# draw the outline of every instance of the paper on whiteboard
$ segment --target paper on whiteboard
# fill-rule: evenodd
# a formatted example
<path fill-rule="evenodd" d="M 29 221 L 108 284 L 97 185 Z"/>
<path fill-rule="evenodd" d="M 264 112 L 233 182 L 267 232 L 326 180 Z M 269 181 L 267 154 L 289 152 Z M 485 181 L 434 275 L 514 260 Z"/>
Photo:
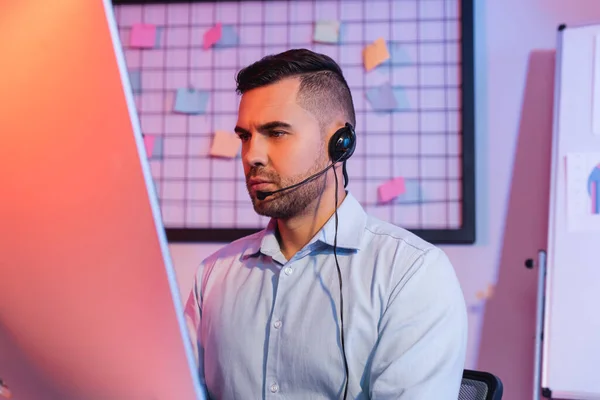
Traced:
<path fill-rule="evenodd" d="M 600 135 L 600 34 L 595 36 L 594 45 L 594 62 L 593 69 L 592 104 L 592 132 L 596 135 Z"/>
<path fill-rule="evenodd" d="M 567 214 L 569 231 L 600 231 L 600 153 L 571 153 L 567 155 L 566 163 L 567 193 Z"/>

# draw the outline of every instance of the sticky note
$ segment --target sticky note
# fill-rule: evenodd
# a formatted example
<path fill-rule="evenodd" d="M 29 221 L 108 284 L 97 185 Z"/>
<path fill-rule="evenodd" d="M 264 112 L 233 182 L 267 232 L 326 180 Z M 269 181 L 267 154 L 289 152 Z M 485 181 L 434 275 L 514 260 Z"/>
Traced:
<path fill-rule="evenodd" d="M 404 193 L 400 194 L 397 198 L 397 203 L 402 204 L 412 204 L 419 203 L 423 202 L 424 198 L 422 187 L 418 180 L 411 179 L 407 179 L 404 183 L 405 189 Z"/>
<path fill-rule="evenodd" d="M 133 94 L 137 94 L 141 93 L 141 71 L 139 70 L 129 70 L 128 72 L 130 84 L 132 88 Z"/>
<path fill-rule="evenodd" d="M 407 110 L 411 109 L 411 106 L 405 89 L 401 87 L 397 87 L 393 89 L 394 95 L 396 102 L 396 110 Z"/>
<path fill-rule="evenodd" d="M 412 64 L 413 62 L 408 54 L 407 50 L 401 45 L 396 43 L 391 47 L 390 52 L 391 62 L 395 65 L 401 65 Z"/>
<path fill-rule="evenodd" d="M 366 46 L 363 51 L 363 59 L 365 70 L 368 72 L 390 58 L 390 54 L 387 48 L 386 41 L 382 38 L 378 38 L 372 43 Z"/>
<path fill-rule="evenodd" d="M 379 201 L 382 203 L 388 202 L 401 194 L 405 192 L 405 185 L 403 177 L 398 177 L 393 179 L 388 180 L 378 187 L 378 193 Z"/>
<path fill-rule="evenodd" d="M 494 285 L 490 283 L 491 284 L 488 284 L 485 290 L 478 291 L 476 294 L 476 298 L 479 300 L 485 300 L 490 299 L 493 295 L 494 289 Z"/>
<path fill-rule="evenodd" d="M 156 41 L 156 26 L 152 24 L 143 24 L 139 23 L 133 25 L 131 29 L 130 36 L 130 40 L 129 45 L 133 48 L 154 48 Z"/>
<path fill-rule="evenodd" d="M 154 144 L 151 157 L 153 159 L 161 159 L 163 156 L 163 147 L 164 141 L 162 136 L 156 136 L 154 142 Z"/>
<path fill-rule="evenodd" d="M 337 21 L 333 21 L 323 20 L 316 22 L 313 37 L 314 42 L 329 43 L 338 43 L 339 39 L 340 31 L 340 23 Z"/>
<path fill-rule="evenodd" d="M 213 137 L 212 145 L 210 151 L 210 156 L 233 158 L 237 155 L 241 145 L 241 142 L 237 135 L 233 133 L 225 131 L 216 131 Z"/>
<path fill-rule="evenodd" d="M 482 312 L 483 310 L 483 305 L 481 302 L 477 302 L 479 303 L 469 305 L 468 308 L 468 312 L 471 313 L 477 314 Z"/>
<path fill-rule="evenodd" d="M 203 47 L 205 50 L 211 47 L 219 41 L 221 37 L 222 33 L 222 27 L 221 23 L 217 23 L 217 24 L 204 33 L 203 40 Z"/>
<path fill-rule="evenodd" d="M 404 66 L 413 64 L 414 63 L 405 47 L 399 43 L 392 42 L 388 42 L 387 44 L 390 55 L 390 58 L 382 63 L 380 64 L 383 65 Z"/>
<path fill-rule="evenodd" d="M 221 29 L 221 34 L 220 38 L 214 45 L 214 47 L 219 48 L 236 47 L 239 43 L 239 38 L 234 25 L 224 25 Z"/>
<path fill-rule="evenodd" d="M 176 93 L 174 105 L 174 111 L 179 113 L 190 114 L 199 114 L 204 113 L 208 103 L 209 96 L 209 92 L 188 88 L 179 88 Z"/>
<path fill-rule="evenodd" d="M 155 140 L 155 136 L 152 136 L 144 135 L 143 140 L 144 138 L 144 142 L 146 153 L 149 159 L 152 156 L 154 147 Z"/>
<path fill-rule="evenodd" d="M 591 214 L 596 216 L 600 214 L 600 163 L 592 168 L 591 173 L 589 173 L 587 181 L 588 191 L 589 197 L 590 195 Z"/>
<path fill-rule="evenodd" d="M 368 100 L 372 107 L 376 111 L 391 111 L 397 109 L 397 102 L 395 94 L 393 89 L 389 82 L 387 82 L 379 86 L 367 89 L 366 94 Z"/>
<path fill-rule="evenodd" d="M 162 158 L 163 154 L 163 140 L 162 136 L 143 135 L 145 149 L 148 159 L 158 159 Z"/>
<path fill-rule="evenodd" d="M 155 48 L 159 48 L 161 46 L 162 40 L 163 27 L 156 27 L 156 31 Z"/>

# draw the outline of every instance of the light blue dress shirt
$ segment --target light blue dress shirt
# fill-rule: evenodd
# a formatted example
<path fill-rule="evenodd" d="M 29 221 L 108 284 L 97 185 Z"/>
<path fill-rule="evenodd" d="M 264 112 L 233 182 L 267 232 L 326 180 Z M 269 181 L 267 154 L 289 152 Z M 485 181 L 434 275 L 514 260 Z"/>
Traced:
<path fill-rule="evenodd" d="M 283 256 L 275 235 L 276 223 L 272 220 L 265 230 L 231 243 L 205 259 L 199 267 L 185 313 L 197 359 L 200 378 L 213 399 L 338 399 L 342 397 L 345 374 L 340 339 L 339 281 L 333 251 L 335 227 L 333 216 L 310 242 L 289 260 Z M 451 263 L 441 250 L 403 229 L 367 215 L 357 200 L 349 192 L 338 210 L 339 222 L 337 253 L 342 275 L 345 349 L 349 368 L 348 399 L 457 400 L 465 359 L 467 335 L 467 313 L 463 295 Z"/>

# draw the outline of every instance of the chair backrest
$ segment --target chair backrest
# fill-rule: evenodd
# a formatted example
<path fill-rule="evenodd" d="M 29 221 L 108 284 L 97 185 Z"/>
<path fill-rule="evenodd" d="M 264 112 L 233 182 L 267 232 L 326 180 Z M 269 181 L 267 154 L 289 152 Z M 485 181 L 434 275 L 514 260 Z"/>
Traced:
<path fill-rule="evenodd" d="M 503 386 L 501 380 L 496 376 L 490 373 L 481 371 L 477 371 L 464 369 L 458 400 L 501 400 L 503 392 Z"/>

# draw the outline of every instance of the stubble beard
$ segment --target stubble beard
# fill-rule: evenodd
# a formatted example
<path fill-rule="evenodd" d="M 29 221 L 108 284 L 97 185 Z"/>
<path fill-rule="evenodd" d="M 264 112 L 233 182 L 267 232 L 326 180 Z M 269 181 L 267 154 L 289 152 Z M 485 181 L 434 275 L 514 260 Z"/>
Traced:
<path fill-rule="evenodd" d="M 255 212 L 259 215 L 277 219 L 289 219 L 304 212 L 310 204 L 314 202 L 322 193 L 326 186 L 326 175 L 324 174 L 317 178 L 298 187 L 275 194 L 262 201 L 253 196 L 247 186 Z M 246 181 L 254 176 L 264 177 L 277 184 L 277 189 L 287 187 L 295 184 L 317 173 L 327 167 L 328 159 L 322 151 L 319 157 L 310 170 L 303 174 L 295 177 L 282 180 L 276 173 L 269 173 L 259 168 L 257 169 L 252 168 L 246 176 Z"/>

